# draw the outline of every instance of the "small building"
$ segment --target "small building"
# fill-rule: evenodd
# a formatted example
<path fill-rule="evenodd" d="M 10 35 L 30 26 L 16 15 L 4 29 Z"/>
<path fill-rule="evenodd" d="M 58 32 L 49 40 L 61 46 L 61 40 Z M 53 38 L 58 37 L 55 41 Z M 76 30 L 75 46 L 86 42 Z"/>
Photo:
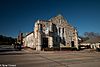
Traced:
<path fill-rule="evenodd" d="M 35 44 L 34 46 L 35 41 L 34 36 L 34 32 L 33 31 L 27 34 L 26 35 L 25 37 L 24 35 L 23 42 L 24 47 L 26 47 L 35 48 Z"/>
<path fill-rule="evenodd" d="M 26 35 L 23 39 L 23 44 L 28 47 L 33 48 L 39 51 L 44 49 L 47 48 L 59 48 L 59 49 L 61 48 L 74 47 L 78 49 L 78 36 L 77 31 L 74 27 L 69 24 L 67 20 L 66 21 L 62 15 L 58 15 L 48 20 L 38 20 L 35 22 L 34 31 Z"/>
<path fill-rule="evenodd" d="M 100 37 L 93 37 L 95 38 L 91 38 L 79 44 L 81 45 L 79 46 L 88 47 L 92 49 L 100 48 Z"/>

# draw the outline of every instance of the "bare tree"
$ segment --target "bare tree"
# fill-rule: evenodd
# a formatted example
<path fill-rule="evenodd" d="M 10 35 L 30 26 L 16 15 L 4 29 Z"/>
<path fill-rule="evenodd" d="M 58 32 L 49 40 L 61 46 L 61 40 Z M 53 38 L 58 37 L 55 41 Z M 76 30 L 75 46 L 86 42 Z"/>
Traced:
<path fill-rule="evenodd" d="M 90 32 L 86 32 L 85 31 L 84 36 L 90 38 L 100 37 L 100 33 Z"/>

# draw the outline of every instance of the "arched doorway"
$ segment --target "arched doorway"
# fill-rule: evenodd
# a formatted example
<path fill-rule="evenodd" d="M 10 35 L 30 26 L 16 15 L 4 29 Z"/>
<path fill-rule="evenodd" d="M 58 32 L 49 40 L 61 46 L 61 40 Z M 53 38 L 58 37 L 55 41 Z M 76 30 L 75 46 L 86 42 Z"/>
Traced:
<path fill-rule="evenodd" d="M 43 41 L 42 48 L 48 48 L 48 38 L 43 38 Z"/>
<path fill-rule="evenodd" d="M 74 47 L 74 41 L 71 41 L 71 47 Z"/>

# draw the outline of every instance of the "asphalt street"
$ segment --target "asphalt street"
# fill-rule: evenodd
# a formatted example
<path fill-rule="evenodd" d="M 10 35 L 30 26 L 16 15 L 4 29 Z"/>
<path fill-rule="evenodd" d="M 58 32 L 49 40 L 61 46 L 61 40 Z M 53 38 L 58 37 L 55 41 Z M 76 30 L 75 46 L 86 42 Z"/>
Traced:
<path fill-rule="evenodd" d="M 33 50 L 24 50 L 20 51 L 14 51 L 4 52 L 0 52 L 0 67 L 100 67 L 100 52 L 90 52 L 86 51 L 88 52 L 84 51 L 42 51 L 38 52 Z"/>

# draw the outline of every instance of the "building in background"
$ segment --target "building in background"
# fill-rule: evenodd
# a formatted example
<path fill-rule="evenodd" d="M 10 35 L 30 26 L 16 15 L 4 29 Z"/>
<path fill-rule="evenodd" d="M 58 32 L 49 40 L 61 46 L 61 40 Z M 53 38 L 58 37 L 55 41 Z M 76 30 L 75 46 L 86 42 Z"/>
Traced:
<path fill-rule="evenodd" d="M 87 49 L 86 48 L 90 49 L 88 48 L 95 49 L 100 49 L 100 37 L 92 37 L 94 38 L 89 38 L 89 39 L 80 43 L 80 47 L 83 48 Z"/>
<path fill-rule="evenodd" d="M 32 48 L 33 48 L 39 51 L 42 50 L 46 48 L 59 48 L 59 49 L 61 48 L 74 47 L 78 49 L 78 36 L 77 31 L 74 27 L 69 24 L 68 25 L 67 19 L 66 21 L 62 15 L 57 15 L 59 16 L 56 16 L 48 20 L 38 20 L 35 22 L 34 31 L 28 34 L 23 38 L 23 42 L 24 46 L 26 46 Z"/>
<path fill-rule="evenodd" d="M 19 44 L 23 44 L 22 40 L 23 42 L 23 33 L 19 33 L 18 37 L 17 38 L 17 43 Z"/>

